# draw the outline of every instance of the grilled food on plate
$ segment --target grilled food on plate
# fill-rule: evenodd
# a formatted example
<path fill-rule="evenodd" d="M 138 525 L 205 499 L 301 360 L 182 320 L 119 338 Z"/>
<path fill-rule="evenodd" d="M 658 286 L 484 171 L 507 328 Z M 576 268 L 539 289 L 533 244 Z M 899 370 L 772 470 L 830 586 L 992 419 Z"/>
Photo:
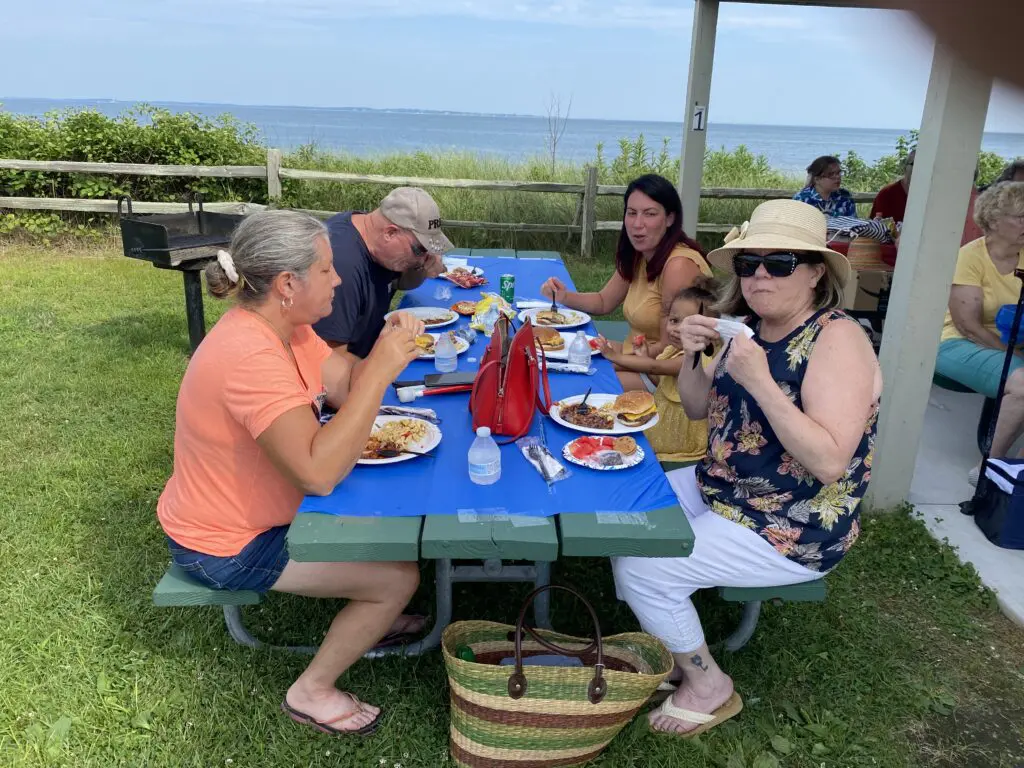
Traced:
<path fill-rule="evenodd" d="M 578 404 L 561 405 L 558 412 L 560 417 L 564 420 L 575 425 L 591 429 L 609 430 L 613 428 L 614 413 L 609 413 L 590 405 Z"/>
<path fill-rule="evenodd" d="M 565 325 L 569 323 L 569 318 L 561 312 L 547 309 L 538 311 L 535 315 L 535 320 L 538 325 Z"/>
<path fill-rule="evenodd" d="M 637 427 L 647 423 L 656 415 L 657 411 L 653 395 L 646 391 L 632 390 L 618 396 L 611 406 L 617 415 L 618 420 L 623 424 L 629 427 Z"/>
<path fill-rule="evenodd" d="M 451 310 L 454 311 L 460 315 L 467 316 L 472 316 L 475 312 L 476 306 L 476 302 L 467 300 L 463 300 L 455 303 L 451 306 Z"/>
<path fill-rule="evenodd" d="M 565 345 L 565 341 L 561 334 L 557 330 L 550 328 L 538 326 L 534 328 L 534 333 L 537 344 L 546 351 L 555 351 L 564 349 Z"/>
<path fill-rule="evenodd" d="M 432 355 L 434 353 L 436 341 L 432 335 L 428 334 L 420 334 L 414 339 L 415 343 L 419 350 L 420 354 Z"/>

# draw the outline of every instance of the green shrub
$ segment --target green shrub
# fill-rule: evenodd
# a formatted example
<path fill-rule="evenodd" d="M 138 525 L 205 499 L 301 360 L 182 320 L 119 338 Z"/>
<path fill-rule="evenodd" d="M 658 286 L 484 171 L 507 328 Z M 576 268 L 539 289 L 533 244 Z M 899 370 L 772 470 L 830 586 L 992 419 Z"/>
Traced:
<path fill-rule="evenodd" d="M 215 119 L 140 105 L 114 118 L 89 109 L 68 109 L 38 118 L 0 111 L 0 158 L 199 165 L 265 165 L 267 153 L 255 127 L 225 115 Z M 420 152 L 363 157 L 325 151 L 311 143 L 285 155 L 286 167 L 380 175 L 497 180 L 584 182 L 585 165 L 563 162 L 554 164 L 541 155 L 518 162 L 466 153 L 435 154 Z M 181 201 L 191 192 L 200 192 L 206 201 L 268 202 L 264 179 L 225 179 L 0 171 L 0 196 L 112 199 L 124 193 L 143 201 Z M 446 220 L 521 223 L 579 223 L 579 195 L 559 193 L 524 193 L 432 188 Z M 771 167 L 766 157 L 743 147 L 707 151 L 702 178 L 706 187 L 778 189 L 796 190 L 804 184 L 802 175 L 785 174 Z M 601 184 L 623 185 L 645 173 L 657 173 L 678 181 L 678 161 L 672 156 L 668 137 L 653 146 L 643 134 L 619 140 L 616 156 L 607 157 L 603 143 L 596 146 L 593 162 Z M 391 189 L 386 185 L 284 179 L 282 205 L 322 211 L 372 210 Z M 571 251 L 579 249 L 578 236 L 460 228 L 451 231 L 459 246 Z M 894 152 L 869 165 L 853 151 L 842 155 L 846 186 L 855 191 L 874 191 L 901 175 L 903 160 L 917 139 L 916 132 L 899 139 Z M 111 222 L 110 216 L 17 212 L 0 217 L 0 234 L 17 231 L 48 238 Z M 759 201 L 703 198 L 700 207 L 701 223 L 728 225 L 746 220 Z M 992 180 L 1006 163 L 992 152 L 979 154 L 980 183 Z M 603 195 L 596 203 L 597 220 L 621 219 L 622 199 Z M 595 238 L 596 251 L 605 256 L 614 249 L 617 232 L 598 232 Z M 699 239 L 710 248 L 720 242 L 720 234 L 705 234 Z"/>

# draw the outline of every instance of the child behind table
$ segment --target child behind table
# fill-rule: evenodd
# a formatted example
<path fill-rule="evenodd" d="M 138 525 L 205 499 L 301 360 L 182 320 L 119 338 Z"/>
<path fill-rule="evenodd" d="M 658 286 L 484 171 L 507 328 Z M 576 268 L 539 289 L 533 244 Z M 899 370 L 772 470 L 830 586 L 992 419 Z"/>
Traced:
<path fill-rule="evenodd" d="M 708 433 L 706 420 L 694 421 L 687 417 L 680 402 L 677 386 L 677 375 L 682 365 L 693 361 L 682 350 L 670 344 L 658 356 L 656 360 L 678 362 L 673 375 L 659 374 L 653 393 L 660 421 L 644 433 L 654 449 L 659 461 L 683 462 L 696 461 L 703 457 L 707 449 Z M 711 308 L 718 299 L 710 281 L 702 280 L 680 291 L 674 299 L 670 308 L 667 331 L 669 341 L 677 339 L 683 320 L 690 315 L 701 313 L 707 316 L 715 316 Z M 708 359 L 702 356 L 702 362 L 706 363 Z"/>

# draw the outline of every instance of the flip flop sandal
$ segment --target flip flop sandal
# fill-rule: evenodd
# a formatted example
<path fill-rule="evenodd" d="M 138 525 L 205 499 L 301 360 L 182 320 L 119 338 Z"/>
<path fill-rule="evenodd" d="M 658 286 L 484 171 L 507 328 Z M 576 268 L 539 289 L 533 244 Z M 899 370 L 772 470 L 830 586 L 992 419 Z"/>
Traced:
<path fill-rule="evenodd" d="M 362 702 L 354 695 L 348 694 L 356 705 L 354 710 L 327 721 L 319 721 L 312 717 L 289 706 L 286 701 L 282 701 L 281 710 L 294 721 L 301 724 L 308 725 L 323 733 L 338 736 L 369 736 L 376 731 L 383 713 L 383 708 L 370 723 L 358 729 L 345 730 L 333 727 L 333 725 L 349 719 L 364 711 L 362 707 Z"/>
<path fill-rule="evenodd" d="M 709 714 L 695 712 L 675 706 L 672 702 L 671 697 L 667 698 L 656 711 L 661 714 L 682 721 L 699 724 L 694 729 L 681 733 L 654 728 L 650 729 L 658 733 L 688 739 L 701 734 L 738 714 L 743 709 L 742 698 L 734 692 L 728 700 L 713 713 Z"/>
<path fill-rule="evenodd" d="M 419 629 L 415 631 L 410 631 L 402 630 L 385 634 L 371 649 L 378 649 L 402 645 L 407 645 L 418 639 L 426 627 L 427 617 L 418 615 L 408 615 L 410 620 L 407 624 L 414 624 L 421 621 L 422 622 Z"/>

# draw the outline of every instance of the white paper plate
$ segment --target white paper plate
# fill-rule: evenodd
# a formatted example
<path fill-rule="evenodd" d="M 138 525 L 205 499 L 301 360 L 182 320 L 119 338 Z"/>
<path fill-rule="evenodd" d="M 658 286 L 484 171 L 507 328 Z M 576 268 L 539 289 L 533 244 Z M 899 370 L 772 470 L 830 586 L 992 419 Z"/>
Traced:
<path fill-rule="evenodd" d="M 623 456 L 623 463 L 620 465 L 614 465 L 608 466 L 602 465 L 592 457 L 584 460 L 576 458 L 571 452 L 571 448 L 574 443 L 581 438 L 577 438 L 567 443 L 563 448 L 563 457 L 569 462 L 580 466 L 599 471 L 609 471 L 627 469 L 637 465 L 643 461 L 645 454 L 642 448 L 638 445 L 636 449 L 632 454 Z"/>
<path fill-rule="evenodd" d="M 629 427 L 623 424 L 616 418 L 613 422 L 613 428 L 609 430 L 582 427 L 564 420 L 560 415 L 560 404 L 571 405 L 582 402 L 583 394 L 560 399 L 558 406 L 552 406 L 550 410 L 551 418 L 556 422 L 570 429 L 591 434 L 614 435 L 621 435 L 644 431 L 658 423 L 660 415 L 656 413 L 652 419 L 641 426 Z M 587 404 L 599 407 L 615 400 L 618 396 L 614 394 L 600 394 L 592 393 L 587 400 Z"/>
<path fill-rule="evenodd" d="M 570 322 L 565 324 L 551 325 L 543 326 L 558 329 L 570 329 L 583 326 L 591 322 L 591 317 L 586 313 L 576 310 L 560 307 L 558 311 L 567 316 Z M 536 321 L 536 314 L 545 309 L 549 309 L 549 307 L 537 307 L 524 310 L 519 314 L 518 318 L 523 323 L 528 317 L 534 325 L 539 325 Z"/>
<path fill-rule="evenodd" d="M 559 332 L 564 341 L 563 349 L 555 350 L 543 349 L 548 360 L 568 361 L 568 350 L 575 337 L 575 332 Z M 591 356 L 601 356 L 600 350 L 591 347 Z M 598 337 L 587 335 L 588 342 Z"/>
<path fill-rule="evenodd" d="M 449 319 L 442 323 L 427 326 L 427 330 L 439 328 L 447 326 L 457 322 L 460 316 L 458 314 L 446 307 L 411 307 L 413 308 L 402 309 L 391 312 L 385 315 L 385 322 L 397 313 L 402 312 L 413 315 L 422 320 L 433 318 L 447 317 Z"/>
<path fill-rule="evenodd" d="M 456 355 L 462 354 L 468 350 L 470 345 L 466 340 L 456 335 L 455 339 Z M 433 354 L 425 354 L 421 351 L 418 359 L 423 360 L 433 360 L 436 356 Z M 441 333 L 428 333 L 435 339 L 435 343 L 439 338 Z"/>
<path fill-rule="evenodd" d="M 423 439 L 406 446 L 412 450 L 423 452 L 431 450 L 439 445 L 442 435 L 440 428 L 432 423 L 419 419 L 426 427 L 426 433 Z M 424 458 L 413 454 L 403 454 L 393 458 L 381 459 L 366 459 L 360 458 L 356 463 L 362 465 L 382 465 L 396 463 L 418 458 Z M 414 418 L 409 416 L 378 415 L 374 421 L 374 430 L 388 422 Z"/>

